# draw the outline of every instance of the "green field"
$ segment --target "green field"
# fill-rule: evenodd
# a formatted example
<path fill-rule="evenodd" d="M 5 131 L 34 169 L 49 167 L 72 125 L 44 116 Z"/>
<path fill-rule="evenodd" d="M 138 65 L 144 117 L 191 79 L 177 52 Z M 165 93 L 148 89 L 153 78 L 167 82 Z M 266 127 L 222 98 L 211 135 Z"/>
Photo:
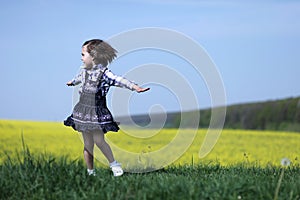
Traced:
<path fill-rule="evenodd" d="M 261 131 L 229 130 L 223 130 L 218 142 L 208 156 L 201 159 L 197 156 L 207 130 L 202 129 L 198 130 L 193 142 L 180 158 L 170 165 L 158 167 L 152 161 L 151 154 L 165 146 L 176 136 L 177 129 L 147 130 L 131 130 L 145 138 L 133 137 L 123 132 L 106 134 L 107 139 L 112 145 L 124 150 L 135 153 L 138 157 L 139 168 L 145 165 L 154 166 L 156 170 L 149 173 L 131 173 L 132 166 L 125 165 L 126 174 L 118 178 L 114 178 L 104 162 L 100 162 L 102 158 L 100 153 L 95 152 L 100 161 L 96 162 L 98 172 L 96 177 L 86 177 L 86 171 L 82 156 L 83 145 L 79 134 L 64 126 L 60 123 L 15 121 L 1 120 L 0 125 L 1 143 L 0 149 L 1 183 L 1 199 L 117 199 L 252 199 L 274 199 L 277 187 L 278 199 L 300 199 L 300 134 L 289 132 Z M 115 156 L 122 164 L 131 159 L 116 149 Z M 291 162 L 290 166 L 283 168 L 280 163 L 282 158 L 289 158 Z M 186 135 L 192 134 L 193 130 L 183 130 Z M 159 160 L 164 160 L 168 155 L 160 155 Z"/>

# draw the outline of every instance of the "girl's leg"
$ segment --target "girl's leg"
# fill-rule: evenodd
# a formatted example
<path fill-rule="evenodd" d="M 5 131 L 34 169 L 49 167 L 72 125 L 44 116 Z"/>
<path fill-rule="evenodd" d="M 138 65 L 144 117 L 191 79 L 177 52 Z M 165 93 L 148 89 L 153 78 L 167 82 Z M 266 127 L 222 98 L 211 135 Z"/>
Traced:
<path fill-rule="evenodd" d="M 114 157 L 111 149 L 107 142 L 105 141 L 104 134 L 102 131 L 96 131 L 98 132 L 93 132 L 93 137 L 94 141 L 97 146 L 102 152 L 109 162 L 110 164 L 110 168 L 112 169 L 114 176 L 121 176 L 123 173 L 123 169 L 121 168 L 121 164 L 114 160 Z"/>
<path fill-rule="evenodd" d="M 84 142 L 84 158 L 86 162 L 88 170 L 92 170 L 94 166 L 93 165 L 93 153 L 94 143 L 93 134 L 91 133 L 82 133 L 83 138 Z"/>
<path fill-rule="evenodd" d="M 102 131 L 96 131 L 98 132 L 93 132 L 93 139 L 98 148 L 100 149 L 109 162 L 110 163 L 114 162 L 115 161 L 114 158 L 112 151 L 108 143 L 105 141 L 104 134 Z"/>

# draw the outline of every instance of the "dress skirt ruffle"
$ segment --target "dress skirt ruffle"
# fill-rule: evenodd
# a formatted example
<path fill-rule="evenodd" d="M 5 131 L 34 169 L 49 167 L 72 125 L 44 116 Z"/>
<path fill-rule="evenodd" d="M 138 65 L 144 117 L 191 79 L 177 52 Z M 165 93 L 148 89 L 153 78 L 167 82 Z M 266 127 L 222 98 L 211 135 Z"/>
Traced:
<path fill-rule="evenodd" d="M 94 93 L 88 94 L 90 93 L 81 93 L 79 102 L 75 106 L 73 110 L 72 115 L 67 118 L 64 122 L 64 125 L 70 126 L 75 130 L 81 132 L 89 132 L 98 130 L 102 130 L 105 134 L 109 131 L 117 132 L 119 129 L 118 124 L 114 121 L 113 117 L 106 104 L 106 97 L 99 96 Z"/>

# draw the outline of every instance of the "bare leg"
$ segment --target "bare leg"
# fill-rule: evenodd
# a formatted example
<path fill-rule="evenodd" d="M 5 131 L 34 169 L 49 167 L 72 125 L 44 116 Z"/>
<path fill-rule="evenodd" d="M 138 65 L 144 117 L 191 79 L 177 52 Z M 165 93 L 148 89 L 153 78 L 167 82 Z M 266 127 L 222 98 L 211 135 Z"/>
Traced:
<path fill-rule="evenodd" d="M 114 158 L 112 151 L 108 143 L 105 141 L 104 134 L 102 131 L 96 131 L 98 132 L 93 132 L 93 139 L 98 148 L 100 149 L 109 162 L 109 163 L 113 163 L 111 162 L 115 161 Z"/>
<path fill-rule="evenodd" d="M 94 143 L 93 134 L 91 133 L 82 133 L 83 138 L 84 142 L 84 158 L 86 162 L 87 166 L 87 168 L 91 170 L 94 166 L 92 165 L 94 164 L 93 159 L 93 153 Z"/>

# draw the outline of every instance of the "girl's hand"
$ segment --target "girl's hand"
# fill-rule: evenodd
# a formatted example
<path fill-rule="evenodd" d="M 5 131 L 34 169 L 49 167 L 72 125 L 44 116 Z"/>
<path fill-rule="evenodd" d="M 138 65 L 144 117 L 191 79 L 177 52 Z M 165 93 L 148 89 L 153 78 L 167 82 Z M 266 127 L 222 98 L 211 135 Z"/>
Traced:
<path fill-rule="evenodd" d="M 73 85 L 72 81 L 70 81 L 66 83 L 68 86 L 73 86 Z"/>
<path fill-rule="evenodd" d="M 148 91 L 149 90 L 151 89 L 149 88 L 142 88 L 137 85 L 134 85 L 133 88 L 134 89 L 139 93 Z"/>

